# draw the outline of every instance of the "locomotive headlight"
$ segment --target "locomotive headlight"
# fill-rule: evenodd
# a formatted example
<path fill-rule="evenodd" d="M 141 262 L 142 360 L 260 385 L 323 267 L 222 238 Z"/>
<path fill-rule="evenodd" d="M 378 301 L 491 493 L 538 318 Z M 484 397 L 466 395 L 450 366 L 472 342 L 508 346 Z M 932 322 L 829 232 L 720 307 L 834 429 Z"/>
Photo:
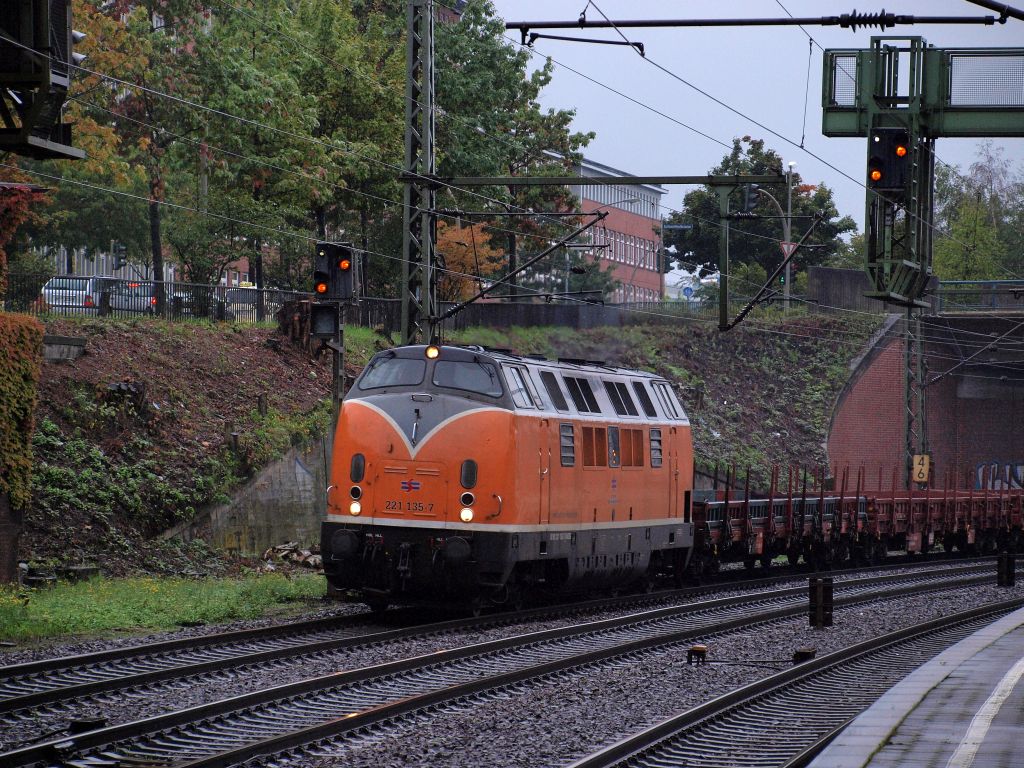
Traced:
<path fill-rule="evenodd" d="M 435 345 L 430 345 L 425 349 L 425 354 L 427 358 L 432 360 L 438 358 L 440 353 L 440 349 Z"/>
<path fill-rule="evenodd" d="M 474 514 L 473 510 L 469 507 L 465 507 L 460 510 L 460 518 L 462 522 L 467 523 L 471 522 L 473 520 Z"/>
<path fill-rule="evenodd" d="M 349 506 L 349 510 L 350 514 L 354 516 L 358 516 L 361 512 L 361 503 L 358 501 L 352 501 Z"/>

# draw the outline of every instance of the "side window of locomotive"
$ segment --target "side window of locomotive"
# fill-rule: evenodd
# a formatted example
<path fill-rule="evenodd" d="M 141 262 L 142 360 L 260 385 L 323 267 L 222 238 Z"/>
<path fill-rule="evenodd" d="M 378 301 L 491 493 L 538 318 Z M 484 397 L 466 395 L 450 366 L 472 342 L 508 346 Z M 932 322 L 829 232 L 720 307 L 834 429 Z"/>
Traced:
<path fill-rule="evenodd" d="M 638 412 L 634 403 L 625 384 L 621 382 L 616 382 L 601 380 L 616 413 L 621 416 L 637 416 Z"/>
<path fill-rule="evenodd" d="M 662 467 L 662 430 L 658 428 L 650 428 L 650 462 L 652 468 Z"/>
<path fill-rule="evenodd" d="M 433 382 L 436 386 L 461 390 L 493 397 L 501 397 L 502 389 L 497 370 L 493 364 L 483 361 L 449 361 L 439 360 L 434 364 Z"/>
<path fill-rule="evenodd" d="M 671 418 L 677 420 L 681 418 L 675 399 L 667 383 L 663 382 L 655 382 L 653 386 L 660 402 L 666 413 Z"/>
<path fill-rule="evenodd" d="M 607 466 L 608 455 L 608 447 L 607 436 L 605 428 L 583 426 L 582 430 L 583 442 L 583 467 L 600 467 Z"/>
<path fill-rule="evenodd" d="M 552 403 L 557 410 L 565 412 L 569 412 L 569 407 L 555 376 L 551 371 L 540 371 L 540 377 L 542 382 Z"/>
<path fill-rule="evenodd" d="M 359 389 L 364 390 L 395 386 L 414 386 L 422 383 L 426 366 L 425 360 L 412 358 L 399 358 L 392 355 L 383 355 L 372 360 L 365 370 L 359 382 Z"/>
<path fill-rule="evenodd" d="M 559 432 L 560 442 L 560 450 L 561 466 L 567 467 L 571 467 L 575 466 L 575 441 L 574 428 L 572 424 L 561 424 Z"/>
<path fill-rule="evenodd" d="M 524 376 L 523 372 L 520 368 L 512 366 L 503 366 L 503 368 L 511 396 L 516 407 L 521 408 L 534 408 Z"/>
<path fill-rule="evenodd" d="M 652 418 L 656 418 L 657 414 L 653 403 L 644 383 L 640 381 L 633 381 L 633 387 L 635 392 L 647 417 Z"/>
<path fill-rule="evenodd" d="M 601 411 L 593 392 L 590 383 L 586 378 L 580 377 L 563 376 L 566 386 L 575 405 L 578 411 L 582 413 L 600 413 Z"/>
<path fill-rule="evenodd" d="M 620 431 L 618 427 L 611 426 L 607 428 L 608 464 L 609 467 L 619 467 L 621 458 L 620 445 Z"/>
<path fill-rule="evenodd" d="M 644 467 L 643 430 L 622 428 L 620 431 L 621 455 L 621 467 Z"/>
<path fill-rule="evenodd" d="M 506 381 L 509 387 L 513 400 L 517 407 L 526 408 L 545 408 L 544 403 L 539 395 L 527 369 L 522 366 L 507 366 L 502 366 L 506 377 Z"/>

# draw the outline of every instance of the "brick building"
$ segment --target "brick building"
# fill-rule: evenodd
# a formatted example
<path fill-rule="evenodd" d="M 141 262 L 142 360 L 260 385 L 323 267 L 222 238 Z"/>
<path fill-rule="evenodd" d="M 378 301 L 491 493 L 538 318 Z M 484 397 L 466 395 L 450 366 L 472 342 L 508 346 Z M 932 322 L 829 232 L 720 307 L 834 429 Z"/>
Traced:
<path fill-rule="evenodd" d="M 582 182 L 571 190 L 581 201 L 581 210 L 587 212 L 599 209 L 608 211 L 609 215 L 592 229 L 593 254 L 600 262 L 602 269 L 612 268 L 612 276 L 619 283 L 611 300 L 617 303 L 661 301 L 664 294 L 664 274 L 662 268 L 660 201 L 666 190 L 658 186 L 644 184 L 588 185 Z M 576 172 L 583 178 L 624 176 L 625 172 L 585 159 Z"/>

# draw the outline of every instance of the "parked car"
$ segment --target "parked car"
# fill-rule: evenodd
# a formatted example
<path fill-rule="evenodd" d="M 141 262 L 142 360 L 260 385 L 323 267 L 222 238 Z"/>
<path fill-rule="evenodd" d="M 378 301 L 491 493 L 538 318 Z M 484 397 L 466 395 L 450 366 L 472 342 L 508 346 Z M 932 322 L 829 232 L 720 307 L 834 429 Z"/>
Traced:
<path fill-rule="evenodd" d="M 231 314 L 231 319 L 237 318 L 248 321 L 256 321 L 258 317 L 258 305 L 260 290 L 253 287 L 228 288 L 225 294 L 226 311 Z M 263 307 L 264 319 L 271 320 L 282 305 L 277 290 L 263 290 Z"/>
<path fill-rule="evenodd" d="M 44 310 L 60 314 L 99 314 L 100 294 L 113 282 L 110 278 L 67 275 L 53 277 L 42 287 L 41 298 Z"/>
<path fill-rule="evenodd" d="M 153 283 L 147 282 L 126 282 L 122 281 L 109 286 L 107 293 L 110 310 L 115 313 L 155 314 L 157 300 Z"/>

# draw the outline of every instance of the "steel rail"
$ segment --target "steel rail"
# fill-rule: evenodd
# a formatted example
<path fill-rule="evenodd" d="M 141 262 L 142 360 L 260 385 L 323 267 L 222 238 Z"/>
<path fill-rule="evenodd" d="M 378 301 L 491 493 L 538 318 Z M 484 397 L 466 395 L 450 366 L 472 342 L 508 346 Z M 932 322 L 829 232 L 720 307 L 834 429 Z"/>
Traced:
<path fill-rule="evenodd" d="M 707 594 L 718 587 L 710 585 L 683 589 L 535 608 L 510 614 L 496 614 L 473 619 L 458 619 L 378 632 L 322 637 L 326 633 L 344 632 L 355 626 L 368 624 L 373 619 L 370 613 L 283 624 L 272 627 L 231 631 L 192 638 L 184 638 L 0 667 L 0 714 L 37 708 L 58 702 L 246 665 L 417 637 L 423 635 L 501 626 L 555 616 L 578 615 L 622 607 L 634 609 L 641 605 Z M 792 574 L 732 583 L 733 590 L 790 581 Z M 417 616 L 417 611 L 397 611 L 387 617 L 391 620 Z M 981 568 L 965 564 L 966 569 Z"/>
<path fill-rule="evenodd" d="M 232 749 L 247 749 L 246 742 L 279 744 L 295 733 L 310 734 L 309 728 L 348 728 L 364 710 L 378 710 L 381 706 L 452 687 L 452 678 L 463 682 L 493 678 L 535 666 L 538 655 L 562 659 L 543 663 L 575 667 L 582 659 L 621 654 L 736 627 L 805 613 L 805 586 L 754 595 L 733 596 L 703 603 L 677 606 L 491 641 L 287 684 L 138 721 L 111 726 L 10 751 L 0 756 L 0 763 L 13 767 L 53 760 L 78 761 L 82 752 L 106 748 L 104 760 L 116 749 L 128 760 L 166 759 L 175 763 L 215 746 L 230 742 Z M 943 578 L 907 586 L 918 574 L 898 578 L 899 585 L 891 589 L 865 592 L 879 578 L 840 583 L 839 588 L 861 593 L 837 599 L 836 606 L 986 581 L 984 576 L 953 581 Z M 784 601 L 782 608 L 765 609 L 772 602 Z M 718 612 L 732 610 L 732 614 L 723 620 Z"/>
<path fill-rule="evenodd" d="M 800 712 L 793 719 L 823 718 L 827 721 L 813 738 L 791 746 L 789 754 L 774 762 L 770 759 L 760 760 L 757 765 L 790 768 L 806 765 L 861 711 L 891 686 L 882 683 L 873 690 L 868 690 L 872 675 L 861 675 L 858 690 L 852 692 L 846 679 L 846 706 L 836 706 L 836 696 L 814 691 L 811 687 L 834 672 L 847 673 L 851 665 L 870 665 L 877 672 L 878 664 L 873 658 L 895 649 L 899 651 L 894 663 L 904 662 L 897 679 L 901 679 L 921 662 L 921 657 L 906 653 L 906 645 L 914 643 L 934 643 L 943 632 L 952 634 L 990 617 L 1007 613 L 1024 605 L 1024 597 L 984 606 L 910 627 L 863 642 L 789 669 L 730 692 L 609 746 L 571 764 L 570 768 L 609 768 L 613 766 L 695 766 L 712 764 L 717 757 L 707 749 L 707 742 L 723 743 L 725 737 L 709 733 L 700 744 L 697 737 L 717 727 L 719 734 L 729 733 L 729 753 L 743 761 L 739 743 L 744 737 L 736 722 L 745 715 L 748 722 L 760 723 L 762 738 L 766 710 Z M 786 735 L 777 728 L 773 734 L 773 752 L 783 752 Z M 800 709 L 793 708 L 792 691 L 800 685 L 812 689 L 800 698 Z M 806 706 L 813 701 L 821 701 L 818 709 L 811 712 Z M 849 705 L 858 692 L 861 700 Z M 956 637 L 945 644 L 950 645 L 961 637 Z M 924 654 L 930 659 L 937 651 Z M 713 762 L 703 762 L 703 755 Z"/>

